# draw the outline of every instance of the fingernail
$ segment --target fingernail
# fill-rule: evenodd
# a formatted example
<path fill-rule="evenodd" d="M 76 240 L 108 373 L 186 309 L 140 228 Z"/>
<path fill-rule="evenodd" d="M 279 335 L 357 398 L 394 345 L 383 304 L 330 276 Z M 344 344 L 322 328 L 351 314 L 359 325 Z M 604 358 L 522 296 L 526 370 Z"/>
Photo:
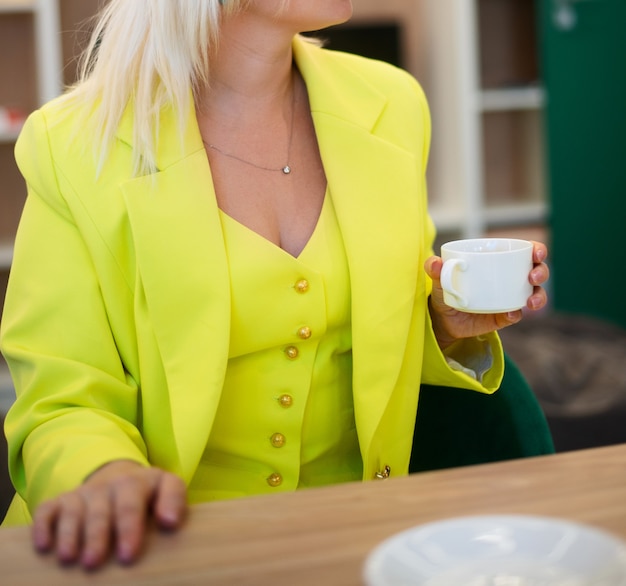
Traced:
<path fill-rule="evenodd" d="M 97 556 L 91 552 L 85 552 L 82 557 L 81 562 L 82 566 L 87 570 L 91 570 L 96 568 L 99 564 L 99 560 Z"/>
<path fill-rule="evenodd" d="M 133 553 L 132 549 L 129 545 L 124 543 L 120 543 L 117 548 L 117 555 L 118 561 L 125 564 L 133 562 Z"/>
<path fill-rule="evenodd" d="M 176 526 L 178 520 L 176 515 L 171 512 L 166 513 L 162 513 L 159 518 L 159 524 L 162 528 L 167 529 Z"/>
<path fill-rule="evenodd" d="M 47 539 L 39 537 L 35 537 L 33 543 L 36 550 L 41 553 L 47 552 L 49 551 L 51 547 L 50 543 Z"/>

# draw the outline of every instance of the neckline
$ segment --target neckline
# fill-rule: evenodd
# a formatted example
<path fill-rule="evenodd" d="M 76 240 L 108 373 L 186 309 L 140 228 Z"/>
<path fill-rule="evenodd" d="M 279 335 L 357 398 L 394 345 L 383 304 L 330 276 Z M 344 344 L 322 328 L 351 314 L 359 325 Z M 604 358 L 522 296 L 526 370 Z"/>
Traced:
<path fill-rule="evenodd" d="M 298 255 L 293 255 L 289 252 L 230 215 L 219 207 L 218 210 L 221 218 L 236 226 L 256 238 L 265 243 L 272 248 L 296 260 L 300 260 L 315 239 L 316 235 L 321 229 L 323 216 L 328 212 L 324 211 L 329 207 L 330 194 L 327 186 L 322 203 L 319 214 L 312 232 L 307 241 L 300 251 Z"/>

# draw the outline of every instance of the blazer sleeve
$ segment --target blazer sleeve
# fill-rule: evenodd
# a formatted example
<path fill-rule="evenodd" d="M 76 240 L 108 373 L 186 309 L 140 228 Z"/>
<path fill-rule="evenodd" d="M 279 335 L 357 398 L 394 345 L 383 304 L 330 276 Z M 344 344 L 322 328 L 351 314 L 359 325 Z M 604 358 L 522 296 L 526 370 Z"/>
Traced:
<path fill-rule="evenodd" d="M 424 352 L 421 382 L 426 384 L 464 388 L 486 393 L 494 393 L 499 387 L 504 374 L 504 355 L 500 338 L 496 332 L 483 336 L 462 341 L 455 345 L 463 356 L 477 355 L 491 361 L 491 366 L 478 380 L 464 372 L 452 367 L 444 354 L 440 349 L 435 336 L 427 302 L 424 338 Z M 431 120 L 426 96 L 415 80 L 411 80 L 416 90 L 416 102 L 420 105 L 423 119 L 423 144 L 421 150 L 422 156 L 420 160 L 422 167 L 419 172 L 423 180 L 424 208 L 423 213 L 424 223 L 422 229 L 425 258 L 435 254 L 434 245 L 436 229 L 428 210 L 427 187 L 426 177 L 431 138 Z M 426 300 L 430 296 L 432 289 L 432 281 L 426 276 Z"/>
<path fill-rule="evenodd" d="M 91 473 L 104 464 L 116 459 L 132 460 L 148 465 L 146 448 L 138 430 L 138 386 L 125 370 L 116 347 L 88 248 L 60 186 L 63 178 L 55 161 L 56 152 L 51 152 L 45 114 L 39 110 L 28 119 L 16 145 L 16 160 L 27 185 L 27 197 L 18 232 L 0 332 L 0 347 L 9 365 L 16 387 L 16 400 L 6 417 L 5 430 L 9 444 L 10 471 L 16 489 L 31 511 L 41 502 L 78 485 Z"/>

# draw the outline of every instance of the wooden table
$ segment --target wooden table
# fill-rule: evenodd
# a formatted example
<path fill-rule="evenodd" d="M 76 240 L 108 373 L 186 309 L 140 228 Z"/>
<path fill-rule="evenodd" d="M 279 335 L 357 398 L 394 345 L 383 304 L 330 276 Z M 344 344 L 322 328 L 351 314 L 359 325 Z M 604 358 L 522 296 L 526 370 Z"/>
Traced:
<path fill-rule="evenodd" d="M 418 474 L 410 477 L 343 485 L 291 493 L 212 503 L 193 507 L 185 528 L 177 534 L 151 533 L 146 554 L 140 563 L 130 568 L 119 567 L 113 562 L 100 571 L 88 575 L 78 568 L 59 568 L 52 557 L 33 554 L 27 528 L 0 529 L 0 583 L 4 586 L 114 584 L 118 586 L 201 586 L 205 585 L 294 586 L 349 586 L 362 584 L 362 566 L 367 555 L 379 542 L 397 532 L 422 523 L 455 516 L 477 514 L 525 514 L 553 516 L 590 524 L 610 531 L 626 539 L 626 449 L 625 445 L 614 446 L 495 464 Z"/>

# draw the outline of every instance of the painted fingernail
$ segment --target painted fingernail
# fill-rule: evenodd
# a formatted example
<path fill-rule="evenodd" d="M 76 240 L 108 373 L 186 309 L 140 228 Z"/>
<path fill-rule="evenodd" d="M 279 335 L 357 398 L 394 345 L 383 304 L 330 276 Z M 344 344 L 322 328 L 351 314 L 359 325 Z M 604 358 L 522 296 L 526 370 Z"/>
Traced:
<path fill-rule="evenodd" d="M 95 569 L 98 565 L 100 560 L 97 555 L 92 552 L 85 552 L 82 557 L 81 562 L 83 567 L 88 570 Z"/>
<path fill-rule="evenodd" d="M 120 562 L 125 564 L 133 562 L 133 553 L 132 549 L 130 545 L 125 543 L 120 543 L 117 548 L 117 557 Z"/>

